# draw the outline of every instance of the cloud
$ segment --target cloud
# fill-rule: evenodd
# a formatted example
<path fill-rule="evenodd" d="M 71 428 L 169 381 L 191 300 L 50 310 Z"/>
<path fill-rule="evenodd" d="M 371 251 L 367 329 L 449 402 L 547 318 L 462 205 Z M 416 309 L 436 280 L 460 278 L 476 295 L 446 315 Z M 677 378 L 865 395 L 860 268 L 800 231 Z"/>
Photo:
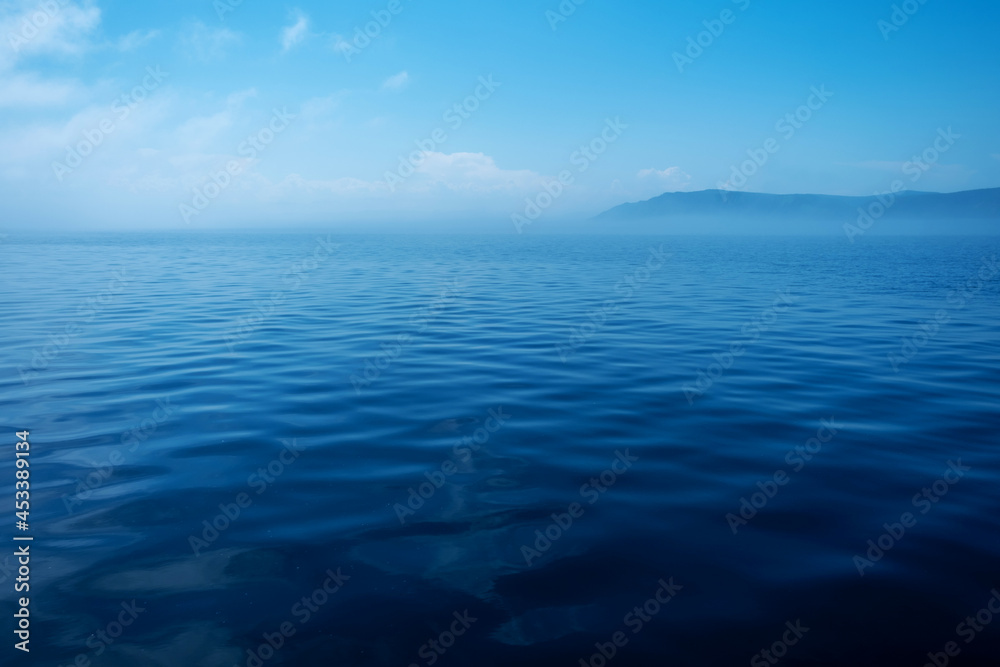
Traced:
<path fill-rule="evenodd" d="M 674 166 L 663 170 L 651 169 L 643 169 L 638 172 L 637 177 L 641 180 L 663 190 L 683 190 L 690 186 L 691 176 L 685 172 L 679 167 Z"/>
<path fill-rule="evenodd" d="M 235 125 L 233 114 L 229 109 L 207 116 L 200 116 L 191 118 L 181 124 L 175 131 L 175 137 L 176 145 L 190 152 L 206 151 L 217 144 L 222 133 Z"/>
<path fill-rule="evenodd" d="M 414 172 L 421 178 L 415 178 L 414 189 L 424 189 L 428 184 L 445 187 L 450 190 L 471 192 L 528 191 L 541 187 L 542 179 L 537 173 L 529 170 L 506 170 L 497 166 L 493 158 L 482 153 L 459 153 L 447 154 L 436 152 L 426 152 L 424 159 Z"/>
<path fill-rule="evenodd" d="M 250 88 L 245 90 L 232 93 L 227 97 L 227 105 L 234 108 L 238 108 L 242 107 L 245 101 L 252 98 L 256 98 L 258 95 L 256 88 Z"/>
<path fill-rule="evenodd" d="M 44 121 L 38 120 L 15 127 L 8 127 L 0 132 L 0 164 L 6 165 L 13 164 L 30 165 L 43 171 L 48 168 L 51 160 L 57 157 L 61 159 L 63 149 L 83 138 L 82 133 L 97 126 L 110 110 L 97 107 L 89 107 L 80 111 L 67 121 Z"/>
<path fill-rule="evenodd" d="M 409 80 L 408 72 L 404 70 L 390 77 L 384 81 L 381 87 L 383 91 L 397 91 L 403 89 L 408 84 Z"/>
<path fill-rule="evenodd" d="M 74 82 L 68 81 L 44 80 L 33 74 L 15 74 L 0 77 L 0 108 L 56 106 L 64 105 L 72 98 L 80 93 L 80 87 Z"/>
<path fill-rule="evenodd" d="M 394 192 L 384 180 L 371 181 L 349 176 L 330 179 L 306 177 L 298 173 L 291 173 L 275 182 L 248 167 L 241 180 L 252 183 L 252 195 L 262 201 L 283 201 L 293 204 L 304 204 L 310 201 L 347 201 L 360 197 L 370 202 L 380 201 L 387 205 L 412 203 L 414 197 L 430 196 L 436 199 L 444 191 L 463 198 L 481 202 L 484 195 L 504 195 L 521 197 L 541 189 L 541 176 L 529 170 L 505 170 L 497 166 L 492 158 L 481 153 L 463 153 L 447 154 L 430 152 L 424 154 L 424 160 L 409 179 Z M 452 198 L 443 201 L 457 201 Z"/>
<path fill-rule="evenodd" d="M 304 179 L 301 175 L 293 173 L 288 175 L 280 182 L 271 186 L 265 194 L 272 199 L 280 199 L 291 195 L 296 196 L 302 193 L 326 193 L 340 195 L 350 195 L 367 194 L 386 190 L 385 184 L 381 182 L 374 183 L 351 177 L 346 177 L 329 180 Z"/>
<path fill-rule="evenodd" d="M 31 0 L 22 0 L 0 4 L 0 94 L 0 108 L 24 107 L 29 108 L 62 106 L 83 96 L 84 88 L 77 80 L 46 79 L 35 72 L 24 72 L 23 61 L 36 56 L 77 57 L 95 48 L 91 35 L 101 22 L 101 11 L 88 3 L 82 5 L 64 0 L 42 3 Z"/>
<path fill-rule="evenodd" d="M 122 115 L 123 106 L 114 107 L 103 98 L 99 103 L 85 106 L 68 118 L 56 118 L 54 114 L 37 114 L 33 119 L 0 130 L 0 172 L 9 164 L 24 169 L 22 184 L 7 184 L 14 188 L 24 187 L 24 191 L 41 202 L 50 195 L 44 190 L 48 185 L 58 188 L 56 198 L 67 197 L 63 203 L 72 199 L 63 187 L 88 183 L 98 190 L 108 186 L 111 170 L 132 164 L 138 147 L 157 138 L 156 129 L 160 127 L 167 111 L 167 101 L 155 96 L 130 109 L 127 116 Z M 83 142 L 97 146 L 84 156 L 83 163 L 65 175 L 66 181 L 57 180 L 59 174 L 54 169 L 54 162 L 66 164 L 69 147 L 77 148 Z M 104 132 L 109 125 L 113 128 L 111 132 Z"/>
<path fill-rule="evenodd" d="M 334 51 L 343 55 L 344 54 L 349 53 L 357 48 L 353 44 L 339 35 L 333 35 L 331 39 L 331 46 Z"/>
<path fill-rule="evenodd" d="M 224 57 L 228 48 L 233 45 L 239 43 L 241 39 L 240 35 L 225 28 L 211 29 L 199 21 L 192 24 L 180 38 L 181 44 L 186 52 L 198 60 L 206 62 Z"/>
<path fill-rule="evenodd" d="M 119 40 L 117 44 L 118 51 L 129 52 L 138 49 L 156 38 L 161 33 L 157 30 L 151 30 L 145 31 L 139 30 L 135 30 L 126 35 Z"/>
<path fill-rule="evenodd" d="M 92 48 L 90 33 L 100 24 L 101 16 L 100 9 L 91 5 L 83 6 L 73 3 L 62 3 L 40 4 L 36 2 L 22 1 L 0 5 L 0 37 L 4 42 L 0 47 L 0 70 L 9 69 L 22 58 L 37 55 L 51 55 L 76 56 Z"/>
<path fill-rule="evenodd" d="M 287 52 L 305 40 L 308 35 L 309 21 L 308 17 L 300 11 L 296 10 L 294 15 L 296 19 L 295 23 L 282 29 L 281 36 L 281 41 L 284 52 Z"/>
<path fill-rule="evenodd" d="M 244 163 L 242 173 L 233 186 L 242 194 L 219 206 L 217 215 L 246 222 L 247 216 L 255 216 L 266 206 L 280 205 L 284 211 L 293 210 L 304 219 L 317 216 L 328 220 L 331 210 L 336 210 L 338 215 L 362 218 L 392 213 L 395 219 L 402 219 L 430 206 L 437 212 L 461 212 L 489 210 L 492 215 L 507 215 L 525 196 L 537 193 L 542 187 L 542 177 L 529 170 L 513 170 L 500 168 L 491 157 L 480 153 L 426 153 L 424 161 L 405 182 L 394 190 L 383 180 L 369 180 L 346 174 L 335 176 L 312 176 L 292 170 L 268 175 L 259 171 L 256 163 Z M 211 160 L 200 161 L 193 156 L 189 164 L 174 163 L 175 171 L 197 175 L 194 179 L 186 177 L 163 182 L 175 188 L 183 180 L 186 191 L 203 182 L 213 163 L 219 164 L 225 156 L 212 156 Z M 161 186 L 162 179 L 147 176 L 142 180 L 129 173 L 127 181 L 132 188 L 150 189 Z"/>
<path fill-rule="evenodd" d="M 327 118 L 340 104 L 342 99 L 348 94 L 344 91 L 327 96 L 312 98 L 304 102 L 301 107 L 300 114 L 303 120 L 313 122 Z"/>
<path fill-rule="evenodd" d="M 891 161 L 869 160 L 868 161 L 852 162 L 841 162 L 835 163 L 839 166 L 846 166 L 864 169 L 869 169 L 883 171 L 897 172 L 902 169 L 905 162 L 901 161 Z"/>

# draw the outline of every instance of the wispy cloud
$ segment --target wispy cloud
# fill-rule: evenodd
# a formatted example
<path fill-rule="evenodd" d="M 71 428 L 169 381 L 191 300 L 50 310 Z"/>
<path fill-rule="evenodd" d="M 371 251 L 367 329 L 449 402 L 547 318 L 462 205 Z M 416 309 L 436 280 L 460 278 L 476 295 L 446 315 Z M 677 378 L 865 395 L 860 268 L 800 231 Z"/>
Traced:
<path fill-rule="evenodd" d="M 413 189 L 422 189 L 428 185 L 442 186 L 449 190 L 473 192 L 504 191 L 529 191 L 540 186 L 542 179 L 538 174 L 530 170 L 511 170 L 503 169 L 496 164 L 494 158 L 482 153 L 458 153 L 448 154 L 436 152 L 427 152 L 416 172 L 421 178 L 413 179 Z"/>
<path fill-rule="evenodd" d="M 231 107 L 240 109 L 246 100 L 258 97 L 258 92 L 256 88 L 250 88 L 245 90 L 235 92 L 230 94 L 227 98 L 227 104 Z"/>
<path fill-rule="evenodd" d="M 118 51 L 129 52 L 138 49 L 156 38 L 161 33 L 157 30 L 150 30 L 146 31 L 140 30 L 134 30 L 120 39 L 117 44 Z"/>
<path fill-rule="evenodd" d="M 293 15 L 295 22 L 291 25 L 283 28 L 281 34 L 281 41 L 284 52 L 287 52 L 305 40 L 308 35 L 309 21 L 308 17 L 300 11 L 296 10 Z"/>
<path fill-rule="evenodd" d="M 905 163 L 902 161 L 868 160 L 869 161 L 851 162 L 841 162 L 835 163 L 839 166 L 846 166 L 864 169 L 869 169 L 883 171 L 896 172 L 900 171 Z"/>
<path fill-rule="evenodd" d="M 403 89 L 408 84 L 409 80 L 408 72 L 404 70 L 390 77 L 384 81 L 381 87 L 383 91 L 397 91 Z"/>
<path fill-rule="evenodd" d="M 330 94 L 329 96 L 312 98 L 303 103 L 300 113 L 303 119 L 308 122 L 314 122 L 328 117 L 340 104 L 342 100 L 347 94 L 346 92 Z"/>
<path fill-rule="evenodd" d="M 680 167 L 675 166 L 662 170 L 652 169 L 643 169 L 638 172 L 637 177 L 641 180 L 651 183 L 657 188 L 679 190 L 686 189 L 690 184 L 691 176 L 685 172 Z"/>
<path fill-rule="evenodd" d="M 100 8 L 90 5 L 82 6 L 74 2 L 44 3 L 22 1 L 3 3 L 0 7 L 0 32 L 3 42 L 0 52 L 0 70 L 9 69 L 22 58 L 37 55 L 61 55 L 76 56 L 92 48 L 90 36 L 101 20 Z"/>
<path fill-rule="evenodd" d="M 225 56 L 227 49 L 240 41 L 240 35 L 225 28 L 211 29 L 199 21 L 194 23 L 181 36 L 181 45 L 187 53 L 198 60 L 206 62 L 219 59 Z"/>
<path fill-rule="evenodd" d="M 327 180 L 317 179 L 307 179 L 298 174 L 293 173 L 284 178 L 281 182 L 273 185 L 273 190 L 267 194 L 272 198 L 296 197 L 301 191 L 317 193 L 329 193 L 337 195 L 346 195 L 370 193 L 374 193 L 385 189 L 383 182 L 374 183 L 351 177 L 345 177 Z"/>
<path fill-rule="evenodd" d="M 24 71 L 34 56 L 78 57 L 96 48 L 93 36 L 101 22 L 101 11 L 89 3 L 83 5 L 68 1 L 40 3 L 30 0 L 0 3 L 0 108 L 22 107 L 29 108 L 62 106 L 72 101 L 78 101 L 84 96 L 85 88 L 77 80 L 50 78 L 36 72 Z"/>
<path fill-rule="evenodd" d="M 0 77 L 0 108 L 9 107 L 35 107 L 64 105 L 81 90 L 77 83 L 70 81 L 45 80 L 33 74 L 16 74 Z"/>
<path fill-rule="evenodd" d="M 449 193 L 445 200 L 454 204 L 458 202 L 484 202 L 483 197 L 491 197 L 493 202 L 507 202 L 499 209 L 505 211 L 515 200 L 538 190 L 542 185 L 542 178 L 535 172 L 528 170 L 512 170 L 500 168 L 491 157 L 481 153 L 460 153 L 448 154 L 431 152 L 425 154 L 425 160 L 406 183 L 393 193 L 383 180 L 372 181 L 350 176 L 335 178 L 315 178 L 293 172 L 274 180 L 256 171 L 253 164 L 244 165 L 247 173 L 241 178 L 247 189 L 247 201 L 264 202 L 283 202 L 301 206 L 309 204 L 335 201 L 342 205 L 362 201 L 382 207 L 410 206 L 415 202 Z"/>

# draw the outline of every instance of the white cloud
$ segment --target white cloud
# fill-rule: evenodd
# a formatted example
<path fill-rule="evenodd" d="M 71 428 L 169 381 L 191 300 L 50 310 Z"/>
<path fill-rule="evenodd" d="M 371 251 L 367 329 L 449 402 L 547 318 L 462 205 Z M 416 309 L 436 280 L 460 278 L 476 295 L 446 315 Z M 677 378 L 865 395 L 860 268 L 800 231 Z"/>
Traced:
<path fill-rule="evenodd" d="M 868 161 L 852 162 L 838 162 L 837 165 L 854 167 L 864 169 L 870 169 L 882 171 L 897 172 L 901 170 L 905 162 L 901 161 L 891 161 L 869 160 Z"/>
<path fill-rule="evenodd" d="M 24 176 L 34 182 L 34 187 L 45 181 L 58 188 L 74 184 L 89 183 L 98 188 L 106 185 L 110 168 L 132 164 L 137 147 L 157 137 L 155 130 L 162 124 L 167 108 L 166 101 L 157 97 L 152 97 L 130 110 L 125 117 L 110 104 L 102 98 L 101 103 L 85 106 L 68 118 L 56 119 L 45 113 L 43 120 L 34 120 L 0 130 L 0 166 L 11 164 L 29 168 Z M 79 167 L 74 169 L 65 181 L 57 181 L 53 166 L 54 161 L 66 163 L 68 147 L 77 147 L 83 141 L 96 146 Z M 113 131 L 107 134 L 102 128 L 111 123 Z M 34 190 L 36 197 L 45 197 Z"/>
<path fill-rule="evenodd" d="M 311 98 L 302 104 L 300 114 L 303 120 L 310 121 L 317 121 L 327 117 L 339 106 L 341 101 L 346 95 L 343 91 L 324 97 Z"/>
<path fill-rule="evenodd" d="M 88 2 L 82 5 L 64 0 L 42 3 L 32 0 L 21 0 L 0 4 L 0 108 L 60 106 L 83 96 L 84 87 L 75 80 L 49 79 L 32 72 L 24 72 L 23 62 L 35 56 L 78 56 L 96 47 L 90 36 L 101 22 L 101 11 Z"/>
<path fill-rule="evenodd" d="M 292 173 L 288 175 L 280 182 L 271 186 L 271 190 L 266 194 L 271 198 L 281 198 L 302 193 L 328 193 L 340 195 L 350 195 L 365 194 L 388 189 L 383 182 L 370 182 L 355 178 L 349 177 L 327 180 L 305 179 L 301 175 Z"/>
<path fill-rule="evenodd" d="M 391 91 L 395 91 L 400 90 L 408 84 L 409 78 L 408 72 L 404 70 L 386 79 L 381 86 L 382 90 Z"/>
<path fill-rule="evenodd" d="M 250 88 L 245 90 L 232 93 L 227 98 L 227 105 L 234 108 L 238 108 L 242 107 L 245 101 L 251 98 L 256 98 L 258 94 L 257 88 Z"/>
<path fill-rule="evenodd" d="M 639 171 L 637 175 L 639 179 L 652 186 L 663 191 L 668 190 L 683 190 L 690 186 L 691 176 L 685 172 L 679 167 L 674 166 L 663 170 L 651 169 L 644 169 Z"/>
<path fill-rule="evenodd" d="M 99 25 L 101 18 L 100 9 L 89 4 L 82 6 L 74 2 L 44 4 L 25 0 L 21 2 L 5 3 L 0 7 L 0 38 L 4 42 L 0 46 L 0 70 L 10 68 L 22 58 L 34 55 L 78 55 L 91 48 L 90 33 Z"/>
<path fill-rule="evenodd" d="M 49 167 L 51 159 L 62 158 L 62 152 L 65 147 L 81 139 L 84 130 L 90 130 L 96 127 L 109 110 L 96 107 L 88 107 L 75 115 L 67 121 L 49 122 L 32 122 L 16 127 L 5 128 L 0 134 L 0 164 L 29 164 L 33 167 L 38 166 L 43 170 Z"/>
<path fill-rule="evenodd" d="M 181 45 L 188 54 L 197 59 L 206 62 L 224 57 L 228 48 L 241 40 L 240 35 L 225 28 L 212 29 L 199 22 L 194 22 L 181 37 Z"/>
<path fill-rule="evenodd" d="M 80 93 L 79 85 L 71 81 L 45 80 L 33 74 L 13 74 L 0 78 L 0 108 L 23 107 L 57 106 L 66 104 L 72 98 Z"/>
<path fill-rule="evenodd" d="M 151 30 L 145 31 L 139 30 L 135 30 L 126 35 L 119 40 L 117 46 L 118 50 L 124 52 L 129 52 L 138 49 L 156 38 L 161 33 L 157 30 Z"/>
<path fill-rule="evenodd" d="M 183 123 L 176 131 L 176 135 L 179 145 L 189 150 L 194 151 L 204 150 L 208 147 L 215 145 L 221 133 L 233 126 L 233 116 L 229 110 L 219 112 L 213 115 L 192 118 Z"/>
<path fill-rule="evenodd" d="M 287 52 L 305 40 L 308 34 L 309 20 L 307 16 L 300 11 L 296 11 L 294 15 L 296 19 L 295 23 L 282 29 L 281 36 L 281 40 L 283 51 Z"/>
<path fill-rule="evenodd" d="M 436 152 L 424 153 L 425 160 L 416 168 L 416 174 L 420 176 L 413 185 L 415 189 L 423 189 L 420 181 L 444 187 L 450 190 L 476 192 L 488 192 L 508 190 L 527 191 L 541 187 L 541 177 L 535 172 L 528 170 L 506 170 L 497 166 L 493 158 L 482 153 L 459 153 L 447 154 Z"/>
<path fill-rule="evenodd" d="M 498 167 L 492 158 L 480 153 L 425 153 L 426 159 L 394 194 L 384 180 L 371 181 L 349 176 L 330 179 L 304 177 L 298 173 L 291 173 L 280 180 L 273 181 L 248 167 L 241 180 L 252 183 L 251 192 L 262 201 L 282 201 L 300 205 L 312 201 L 329 201 L 330 197 L 347 200 L 362 197 L 369 201 L 382 200 L 384 204 L 396 200 L 399 205 L 411 200 L 413 196 L 438 195 L 443 189 L 459 196 L 469 196 L 480 202 L 483 195 L 494 194 L 520 197 L 537 191 L 541 186 L 541 176 L 529 170 L 505 170 Z M 200 158 L 209 156 L 191 156 L 194 163 L 200 163 Z M 189 169 L 194 165 L 183 165 Z"/>

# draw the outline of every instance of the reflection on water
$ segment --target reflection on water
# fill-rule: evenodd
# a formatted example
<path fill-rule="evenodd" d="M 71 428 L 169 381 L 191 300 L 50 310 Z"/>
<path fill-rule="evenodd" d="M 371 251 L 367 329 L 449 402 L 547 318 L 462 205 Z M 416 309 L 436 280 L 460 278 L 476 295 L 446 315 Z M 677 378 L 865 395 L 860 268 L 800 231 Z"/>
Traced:
<path fill-rule="evenodd" d="M 4 374 L 0 380 L 5 429 L 31 429 L 33 441 L 32 665 L 70 665 L 80 654 L 95 665 L 578 665 L 614 651 L 613 665 L 744 665 L 798 620 L 809 628 L 783 660 L 798 665 L 919 664 L 956 637 L 956 623 L 983 607 L 999 576 L 997 414 L 1000 379 L 1000 279 L 975 278 L 998 247 L 994 240 L 875 239 L 851 246 L 838 239 L 663 239 L 345 236 L 335 254 L 303 271 L 317 240 L 307 236 L 145 236 L 8 239 L 19 255 L 31 256 L 2 291 Z M 853 561 L 901 515 L 958 458 L 971 469 L 861 578 Z M 670 258 L 627 298 L 615 288 L 662 243 Z M 961 649 L 963 665 L 993 664 L 1000 635 L 986 629 Z M 665 580 L 681 587 L 669 604 L 643 610 Z M 118 275 L 128 278 L 99 308 L 80 309 Z M 10 559 L 0 562 L 1 598 L 13 601 Z M 734 534 L 727 516 L 740 512 L 743 498 L 755 511 Z M 804 450 L 824 421 L 838 425 L 836 435 Z M 771 318 L 776 293 L 796 298 Z M 570 356 L 559 351 L 567 340 L 582 340 Z M 611 467 L 626 449 L 635 462 Z M 921 330 L 944 309 L 949 319 Z"/>

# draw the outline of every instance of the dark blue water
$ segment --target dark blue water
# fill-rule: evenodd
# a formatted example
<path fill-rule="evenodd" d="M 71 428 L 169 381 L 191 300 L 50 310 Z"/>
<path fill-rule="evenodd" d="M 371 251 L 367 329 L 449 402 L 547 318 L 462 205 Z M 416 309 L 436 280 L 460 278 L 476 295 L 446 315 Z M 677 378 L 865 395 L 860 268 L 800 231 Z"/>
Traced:
<path fill-rule="evenodd" d="M 1000 244 L 990 239 L 876 239 L 524 237 L 170 236 L 8 237 L 3 245 L 1 423 L 7 433 L 0 498 L 13 498 L 15 430 L 31 431 L 31 657 L 15 652 L 6 612 L 2 664 L 131 666 L 332 665 L 924 665 L 931 654 L 957 665 L 997 665 L 1000 621 L 987 606 L 1000 582 L 1000 272 L 993 266 Z M 12 557 L 0 557 L 3 609 L 14 609 Z"/>

